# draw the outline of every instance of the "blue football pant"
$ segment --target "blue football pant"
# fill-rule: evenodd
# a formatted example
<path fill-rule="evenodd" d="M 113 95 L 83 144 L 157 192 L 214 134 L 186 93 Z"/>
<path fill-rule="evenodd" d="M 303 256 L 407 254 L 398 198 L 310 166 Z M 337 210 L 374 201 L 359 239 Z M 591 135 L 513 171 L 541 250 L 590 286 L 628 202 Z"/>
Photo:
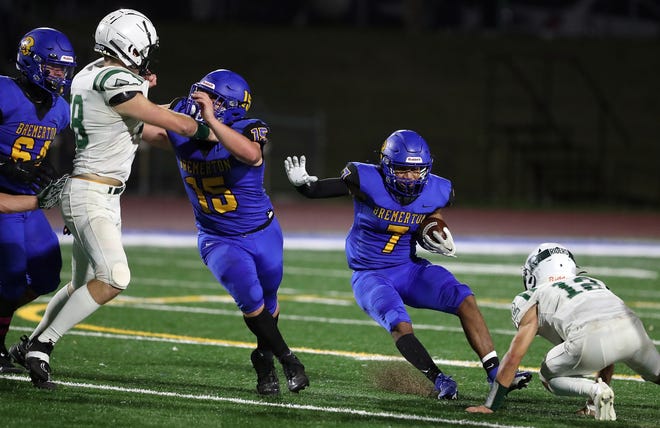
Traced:
<path fill-rule="evenodd" d="M 248 235 L 230 236 L 219 236 L 200 232 L 198 240 L 199 251 L 202 259 L 214 276 L 234 299 L 239 309 L 244 313 L 250 313 L 255 311 L 263 305 L 272 315 L 277 309 L 277 292 L 283 276 L 283 241 L 282 232 L 277 219 L 273 219 L 270 225 L 262 230 Z"/>
<path fill-rule="evenodd" d="M 62 259 L 58 239 L 41 209 L 22 213 L 8 214 L 0 214 L 0 296 L 10 301 L 18 300 L 24 293 L 27 287 L 39 295 L 47 294 L 56 289 L 60 282 L 60 272 L 62 265 Z"/>
<path fill-rule="evenodd" d="M 405 306 L 426 309 L 431 309 L 456 315 L 459 306 L 466 297 L 473 294 L 469 286 L 460 282 L 446 269 L 438 265 L 434 265 L 424 259 L 419 259 L 405 264 L 385 269 L 355 271 L 352 277 L 353 292 L 357 303 L 364 311 L 389 332 L 393 331 L 396 325 L 402 322 L 412 323 Z"/>

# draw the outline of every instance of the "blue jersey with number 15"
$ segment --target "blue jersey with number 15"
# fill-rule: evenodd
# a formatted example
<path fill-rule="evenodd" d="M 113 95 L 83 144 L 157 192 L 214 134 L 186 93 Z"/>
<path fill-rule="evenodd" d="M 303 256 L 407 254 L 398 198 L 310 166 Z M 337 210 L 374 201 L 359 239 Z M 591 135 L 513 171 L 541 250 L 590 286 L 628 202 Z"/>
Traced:
<path fill-rule="evenodd" d="M 187 194 L 192 205 L 198 229 L 203 232 L 218 235 L 240 235 L 253 230 L 265 223 L 272 215 L 272 204 L 263 186 L 265 165 L 265 159 L 260 166 L 250 166 L 237 159 L 220 143 L 207 142 L 184 137 L 172 132 L 167 132 L 175 152 L 177 163 Z M 243 118 L 231 124 L 231 128 L 263 146 L 267 143 L 269 128 L 262 120 Z M 174 109 L 181 109 L 181 102 Z"/>

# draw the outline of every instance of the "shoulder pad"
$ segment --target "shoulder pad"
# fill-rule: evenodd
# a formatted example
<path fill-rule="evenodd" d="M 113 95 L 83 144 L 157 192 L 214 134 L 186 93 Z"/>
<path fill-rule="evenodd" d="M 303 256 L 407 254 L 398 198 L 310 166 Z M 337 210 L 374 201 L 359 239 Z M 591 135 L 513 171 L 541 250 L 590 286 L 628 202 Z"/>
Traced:
<path fill-rule="evenodd" d="M 342 170 L 340 176 L 343 181 L 352 188 L 356 188 L 359 189 L 360 185 L 359 175 L 357 166 L 353 162 L 349 162 Z"/>
<path fill-rule="evenodd" d="M 530 289 L 518 294 L 513 300 L 511 307 L 511 315 L 512 321 L 515 327 L 518 328 L 523 317 L 531 307 L 536 304 L 536 299 L 534 294 L 537 289 Z"/>
<path fill-rule="evenodd" d="M 125 68 L 119 67 L 111 67 L 100 72 L 96 77 L 93 85 L 94 89 L 100 91 L 116 89 L 126 89 L 131 87 L 135 87 L 137 91 L 144 81 L 142 77 L 132 72 Z"/>
<path fill-rule="evenodd" d="M 267 143 L 270 133 L 270 129 L 266 123 L 259 119 L 249 118 L 243 118 L 232 123 L 231 127 L 235 130 L 251 140 L 263 144 Z"/>
<path fill-rule="evenodd" d="M 245 117 L 234 121 L 231 125 L 232 127 L 237 126 L 235 127 L 243 129 L 256 126 L 267 127 L 269 126 L 266 123 L 260 119 L 256 118 L 249 118 Z"/>

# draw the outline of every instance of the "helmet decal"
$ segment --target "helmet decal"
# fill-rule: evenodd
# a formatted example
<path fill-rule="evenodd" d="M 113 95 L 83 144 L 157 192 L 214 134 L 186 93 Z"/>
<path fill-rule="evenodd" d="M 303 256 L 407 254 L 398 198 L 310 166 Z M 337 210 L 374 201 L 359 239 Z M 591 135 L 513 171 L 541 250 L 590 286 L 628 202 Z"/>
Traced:
<path fill-rule="evenodd" d="M 32 48 L 34 45 L 34 38 L 31 36 L 27 36 L 22 39 L 20 43 L 19 49 L 21 54 L 27 56 L 31 54 Z"/>

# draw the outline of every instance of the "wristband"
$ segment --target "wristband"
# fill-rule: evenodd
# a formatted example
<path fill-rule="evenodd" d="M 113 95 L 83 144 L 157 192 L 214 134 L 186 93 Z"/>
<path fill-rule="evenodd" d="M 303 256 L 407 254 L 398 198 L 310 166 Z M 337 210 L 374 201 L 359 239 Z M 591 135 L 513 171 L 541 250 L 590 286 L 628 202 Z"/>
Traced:
<path fill-rule="evenodd" d="M 206 140 L 210 134 L 210 130 L 208 126 L 200 123 L 197 123 L 197 128 L 196 132 L 192 137 L 193 139 L 202 140 Z"/>
<path fill-rule="evenodd" d="M 499 382 L 495 381 L 485 402 L 484 406 L 489 408 L 494 411 L 498 409 L 503 403 L 506 396 L 509 391 L 509 388 L 502 386 Z"/>

